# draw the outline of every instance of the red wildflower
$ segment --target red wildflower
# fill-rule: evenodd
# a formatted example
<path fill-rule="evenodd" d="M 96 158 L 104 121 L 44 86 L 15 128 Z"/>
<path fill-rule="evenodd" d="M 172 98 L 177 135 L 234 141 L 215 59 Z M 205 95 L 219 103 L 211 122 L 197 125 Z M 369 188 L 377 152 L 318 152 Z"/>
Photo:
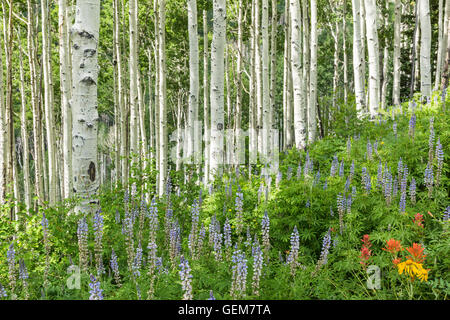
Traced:
<path fill-rule="evenodd" d="M 386 242 L 386 248 L 382 248 L 382 250 L 390 252 L 391 254 L 395 254 L 398 252 L 403 250 L 403 248 L 402 248 L 399 240 L 391 239 L 390 240 Z"/>
<path fill-rule="evenodd" d="M 408 256 L 407 259 L 413 260 L 414 262 L 422 264 L 424 262 L 426 255 L 423 255 L 424 248 L 422 248 L 420 244 L 414 243 L 413 242 L 413 246 L 406 249 L 412 256 Z"/>
<path fill-rule="evenodd" d="M 370 248 L 371 244 L 369 239 L 369 235 L 367 233 L 366 236 L 365 234 L 361 240 L 363 242 L 363 246 L 367 246 L 365 247 Z"/>
<path fill-rule="evenodd" d="M 363 243 L 363 245 L 360 252 L 361 253 L 360 258 L 360 263 L 365 267 L 367 263 L 367 262 L 371 256 L 372 252 L 372 251 L 368 249 L 371 247 L 371 243 L 369 239 L 369 235 L 365 234 L 361 240 Z"/>
<path fill-rule="evenodd" d="M 392 261 L 394 265 L 396 265 L 400 263 L 401 262 L 401 258 L 395 258 L 397 259 L 393 259 Z"/>
<path fill-rule="evenodd" d="M 417 213 L 414 218 L 413 220 L 414 224 L 415 224 L 419 227 L 424 227 L 423 222 L 424 222 L 423 215 L 419 213 Z"/>

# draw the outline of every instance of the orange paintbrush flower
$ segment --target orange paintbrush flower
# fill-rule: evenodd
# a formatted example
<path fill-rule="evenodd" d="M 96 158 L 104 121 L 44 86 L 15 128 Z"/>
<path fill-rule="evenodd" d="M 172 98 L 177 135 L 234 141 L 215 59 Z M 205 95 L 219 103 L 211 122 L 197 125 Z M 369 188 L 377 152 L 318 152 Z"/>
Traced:
<path fill-rule="evenodd" d="M 426 255 L 423 255 L 424 248 L 419 244 L 415 243 L 413 243 L 413 246 L 406 249 L 411 255 L 406 258 L 412 260 L 415 262 L 419 263 L 423 263 L 425 259 Z"/>
<path fill-rule="evenodd" d="M 417 213 L 414 218 L 413 220 L 414 224 L 415 224 L 419 227 L 423 228 L 424 227 L 423 222 L 424 222 L 423 215 L 419 213 Z"/>
<path fill-rule="evenodd" d="M 403 250 L 403 248 L 402 248 L 399 240 L 391 239 L 390 240 L 386 242 L 386 248 L 381 248 L 385 251 L 387 251 L 393 254 L 395 254 L 398 252 Z"/>

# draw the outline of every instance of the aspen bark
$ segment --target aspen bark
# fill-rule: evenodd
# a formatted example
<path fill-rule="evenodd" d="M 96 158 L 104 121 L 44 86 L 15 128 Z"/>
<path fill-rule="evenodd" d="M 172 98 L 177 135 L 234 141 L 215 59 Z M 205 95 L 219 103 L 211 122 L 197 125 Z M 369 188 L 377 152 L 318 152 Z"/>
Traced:
<path fill-rule="evenodd" d="M 317 4 L 316 0 L 311 0 L 311 50 L 310 73 L 310 87 L 308 111 L 308 142 L 310 143 L 314 142 L 316 138 L 317 126 L 316 114 L 317 114 L 316 106 L 317 102 L 317 49 L 318 51 L 317 44 L 318 40 L 317 29 Z"/>
<path fill-rule="evenodd" d="M 291 67 L 292 73 L 293 95 L 294 105 L 293 103 L 294 113 L 294 123 L 295 145 L 298 149 L 304 149 L 306 145 L 307 122 L 304 116 L 304 106 L 302 103 L 302 73 L 300 60 L 301 58 L 300 35 L 301 35 L 300 28 L 300 6 L 298 0 L 290 0 L 290 6 L 289 10 L 290 14 L 291 32 Z"/>
<path fill-rule="evenodd" d="M 236 75 L 237 80 L 236 97 L 235 127 L 235 153 L 236 157 L 235 161 L 235 165 L 238 166 L 242 163 L 245 163 L 245 142 L 244 138 L 241 133 L 242 109 L 242 66 L 243 44 L 243 26 L 242 28 L 243 20 L 243 7 L 242 0 L 239 0 L 238 5 L 238 50 L 237 54 Z"/>
<path fill-rule="evenodd" d="M 159 32 L 158 37 L 159 51 L 158 55 L 159 61 L 159 130 L 159 186 L 159 191 L 158 193 L 160 197 L 164 194 L 167 171 L 167 150 L 168 146 L 167 143 L 168 139 L 167 134 L 167 121 L 166 98 L 166 71 L 165 38 L 165 0 L 159 0 L 159 26 L 158 30 Z"/>
<path fill-rule="evenodd" d="M 210 163 L 209 165 L 210 147 L 210 139 L 209 104 L 208 76 L 209 71 L 209 67 L 208 63 L 209 59 L 208 52 L 208 28 L 207 13 L 205 9 L 203 12 L 203 44 L 204 42 L 203 51 L 203 76 L 204 114 L 204 137 L 205 141 L 204 158 L 204 183 L 208 185 Z"/>
<path fill-rule="evenodd" d="M 99 169 L 97 163 L 97 134 L 98 120 L 97 103 L 98 57 L 98 50 L 100 15 L 100 1 L 86 0 L 77 0 L 77 6 L 75 22 L 72 28 L 73 49 L 72 64 L 73 68 L 72 73 L 73 86 L 72 103 L 72 117 L 73 121 L 72 136 L 73 151 L 72 156 L 73 180 L 73 193 L 81 197 L 81 203 L 75 208 L 75 212 L 88 213 L 96 211 L 90 205 L 97 205 L 96 193 L 99 187 Z"/>
<path fill-rule="evenodd" d="M 363 55 L 361 39 L 361 32 L 360 28 L 361 24 L 360 0 L 352 0 L 353 24 L 353 61 L 354 83 L 354 88 L 355 94 L 357 115 L 361 116 L 365 109 L 365 98 L 363 64 Z"/>
<path fill-rule="evenodd" d="M 213 37 L 211 47 L 211 91 L 210 95 L 211 107 L 211 129 L 210 164 L 210 178 L 216 174 L 221 174 L 224 154 L 223 150 L 224 112 L 224 50 L 226 39 L 226 0 L 213 0 L 213 17 L 214 21 L 213 28 Z"/>
<path fill-rule="evenodd" d="M 20 83 L 21 105 L 21 134 L 23 150 L 23 162 L 24 184 L 24 197 L 26 209 L 29 213 L 30 208 L 31 210 L 32 200 L 30 175 L 29 162 L 29 145 L 27 125 L 27 119 L 26 115 L 27 109 L 27 105 L 25 91 L 25 80 L 23 66 L 22 53 L 22 49 L 20 45 L 20 35 L 18 39 L 19 47 L 19 63 Z"/>
<path fill-rule="evenodd" d="M 199 86 L 199 52 L 198 45 L 197 22 L 197 0 L 187 0 L 188 12 L 188 23 L 189 45 L 189 67 L 190 81 L 188 105 L 189 105 L 188 116 L 188 125 L 189 137 L 185 137 L 188 139 L 188 144 L 187 157 L 195 160 L 198 158 L 199 141 L 199 137 L 195 136 L 195 131 L 193 127 L 197 125 L 198 117 L 198 108 Z M 196 163 L 195 161 L 190 162 L 192 163 Z"/>
<path fill-rule="evenodd" d="M 395 0 L 394 17 L 395 15 L 394 22 L 394 42 L 393 65 L 393 104 L 397 106 L 400 104 L 400 75 L 401 67 L 400 58 L 401 32 L 400 28 L 401 24 L 402 8 L 402 4 L 400 0 Z"/>
<path fill-rule="evenodd" d="M 270 98 L 269 65 L 269 39 L 268 30 L 269 22 L 268 13 L 269 9 L 268 4 L 268 0 L 262 0 L 262 155 L 263 163 L 267 163 L 270 149 Z"/>
<path fill-rule="evenodd" d="M 439 0 L 438 11 L 438 48 L 437 55 L 436 68 L 435 75 L 434 90 L 438 90 L 439 88 L 440 76 L 442 64 L 442 60 L 443 58 L 442 53 L 443 53 L 442 49 L 445 36 L 443 32 L 443 6 L 444 2 L 443 0 Z"/>
<path fill-rule="evenodd" d="M 71 147 L 72 143 L 71 139 L 72 135 L 71 132 L 72 124 L 71 111 L 69 103 L 70 99 L 70 84 L 71 86 L 69 63 L 69 53 L 68 51 L 69 43 L 67 27 L 68 21 L 66 20 L 67 16 L 66 9 L 67 11 L 67 0 L 59 0 L 59 37 L 60 71 L 61 108 L 62 117 L 63 153 L 63 165 L 64 169 L 63 182 L 63 198 L 69 198 L 71 194 L 72 166 L 71 168 L 72 161 L 71 157 L 72 149 Z"/>
<path fill-rule="evenodd" d="M 428 0 L 418 0 L 419 10 L 419 17 L 421 33 L 420 56 L 420 79 L 421 85 L 420 89 L 423 97 L 431 97 L 431 66 L 430 62 L 431 48 L 431 28 L 430 15 L 429 4 Z"/>
<path fill-rule="evenodd" d="M 48 163 L 48 196 L 50 205 L 54 205 L 56 201 L 57 180 L 56 173 L 56 161 L 54 117 L 53 110 L 54 110 L 53 101 L 53 88 L 52 81 L 51 62 L 50 37 L 48 21 L 49 8 L 47 0 L 41 1 L 42 39 L 42 53 L 44 82 L 44 94 L 45 96 L 44 103 L 46 131 L 47 151 Z"/>
<path fill-rule="evenodd" d="M 379 50 L 377 28 L 377 13 L 376 4 L 375 0 L 365 0 L 366 18 L 367 42 L 369 58 L 369 111 L 372 118 L 377 114 L 379 105 L 380 80 L 379 71 Z"/>
<path fill-rule="evenodd" d="M 138 102 L 138 58 L 137 35 L 137 15 L 138 5 L 137 0 L 129 0 L 129 48 L 130 52 L 129 59 L 129 76 L 130 86 L 129 90 L 130 114 L 130 145 L 131 167 L 136 166 L 139 161 L 139 152 L 138 137 L 139 133 L 138 118 L 139 107 Z M 135 185 L 133 187 L 134 190 Z"/>

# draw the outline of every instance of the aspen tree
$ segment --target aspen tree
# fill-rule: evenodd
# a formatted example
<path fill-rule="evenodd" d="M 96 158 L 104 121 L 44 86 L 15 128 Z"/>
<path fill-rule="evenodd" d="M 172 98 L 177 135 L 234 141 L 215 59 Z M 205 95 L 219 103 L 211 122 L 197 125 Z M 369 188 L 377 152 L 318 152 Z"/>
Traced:
<path fill-rule="evenodd" d="M 73 180 L 73 193 L 81 197 L 81 203 L 75 208 L 75 212 L 88 213 L 94 211 L 90 204 L 97 204 L 96 194 L 99 187 L 99 169 L 97 165 L 97 142 L 98 120 L 97 103 L 98 57 L 98 50 L 100 15 L 100 1 L 86 0 L 77 0 L 75 22 L 72 28 L 73 49 L 72 64 L 72 73 L 73 89 L 71 106 L 73 123 L 72 134 L 73 151 L 72 156 Z"/>
<path fill-rule="evenodd" d="M 223 149 L 224 114 L 224 50 L 226 39 L 226 0 L 213 0 L 213 37 L 211 47 L 211 91 L 210 95 L 211 107 L 211 129 L 210 162 L 210 178 L 216 174 L 221 174 L 224 154 Z"/>

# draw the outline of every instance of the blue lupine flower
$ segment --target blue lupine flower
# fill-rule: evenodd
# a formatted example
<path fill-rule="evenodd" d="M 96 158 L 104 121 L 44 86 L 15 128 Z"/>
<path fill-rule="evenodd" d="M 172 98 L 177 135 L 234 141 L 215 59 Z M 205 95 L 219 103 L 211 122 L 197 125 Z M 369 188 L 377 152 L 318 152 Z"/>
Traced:
<path fill-rule="evenodd" d="M 100 281 L 97 281 L 97 280 L 91 273 L 90 277 L 90 281 L 89 286 L 91 290 L 88 292 L 91 294 L 89 298 L 89 300 L 103 300 L 103 294 L 102 296 L 103 291 L 100 287 Z"/>
<path fill-rule="evenodd" d="M 7 296 L 6 290 L 5 289 L 0 282 L 0 298 L 6 298 Z"/>
<path fill-rule="evenodd" d="M 301 163 L 300 161 L 297 169 L 297 173 L 296 175 L 298 181 L 301 177 L 302 167 L 301 168 Z"/>
<path fill-rule="evenodd" d="M 339 175 L 341 178 L 344 174 L 344 163 L 342 159 L 340 164 L 339 171 Z"/>
<path fill-rule="evenodd" d="M 181 270 L 179 272 L 180 277 L 182 286 L 182 290 L 184 291 L 183 300 L 191 300 L 193 299 L 192 292 L 192 284 L 191 284 L 193 276 L 191 274 L 191 269 L 188 262 L 184 257 L 183 254 L 180 258 L 180 264 L 179 266 Z"/>
<path fill-rule="evenodd" d="M 226 249 L 230 248 L 232 244 L 231 235 L 231 227 L 228 219 L 227 217 L 224 226 L 224 241 L 225 247 Z"/>
<path fill-rule="evenodd" d="M 333 159 L 330 170 L 330 176 L 333 177 L 334 177 L 336 173 L 338 168 L 337 168 L 339 164 L 338 161 L 337 154 L 335 154 L 333 158 Z"/>
<path fill-rule="evenodd" d="M 416 182 L 414 178 L 415 177 L 413 177 L 410 184 L 410 190 L 409 188 L 410 194 L 410 198 L 412 203 L 415 204 L 416 202 Z"/>
<path fill-rule="evenodd" d="M 246 291 L 247 269 L 247 260 L 244 253 L 236 247 L 232 257 L 232 277 L 231 296 L 234 298 L 239 298 L 244 296 Z"/>
<path fill-rule="evenodd" d="M 319 263 L 320 265 L 324 265 L 327 264 L 327 258 L 331 244 L 331 229 L 329 229 L 324 237 L 322 247 L 321 254 L 319 259 Z"/>
<path fill-rule="evenodd" d="M 443 219 L 443 221 L 449 221 L 450 219 L 450 206 L 448 206 L 444 212 Z"/>
<path fill-rule="evenodd" d="M 136 254 L 134 255 L 133 266 L 132 264 L 133 276 L 136 277 L 140 277 L 141 274 L 140 271 L 142 263 L 142 254 L 143 252 L 140 241 L 139 244 L 137 248 L 136 249 Z"/>
<path fill-rule="evenodd" d="M 258 243 L 256 243 L 254 247 L 255 247 L 255 251 L 254 249 L 252 253 L 253 259 L 253 271 L 252 284 L 253 294 L 257 296 L 259 295 L 259 285 L 260 277 L 262 273 L 263 261 L 263 253 Z"/>
<path fill-rule="evenodd" d="M 287 258 L 287 263 L 291 265 L 291 271 L 294 275 L 296 269 L 298 256 L 299 248 L 299 234 L 296 226 L 294 226 L 294 229 L 291 235 L 290 241 L 291 245 L 291 249 Z"/>
<path fill-rule="evenodd" d="M 210 298 L 209 296 L 208 300 L 216 300 L 213 294 L 213 290 L 210 290 Z"/>

